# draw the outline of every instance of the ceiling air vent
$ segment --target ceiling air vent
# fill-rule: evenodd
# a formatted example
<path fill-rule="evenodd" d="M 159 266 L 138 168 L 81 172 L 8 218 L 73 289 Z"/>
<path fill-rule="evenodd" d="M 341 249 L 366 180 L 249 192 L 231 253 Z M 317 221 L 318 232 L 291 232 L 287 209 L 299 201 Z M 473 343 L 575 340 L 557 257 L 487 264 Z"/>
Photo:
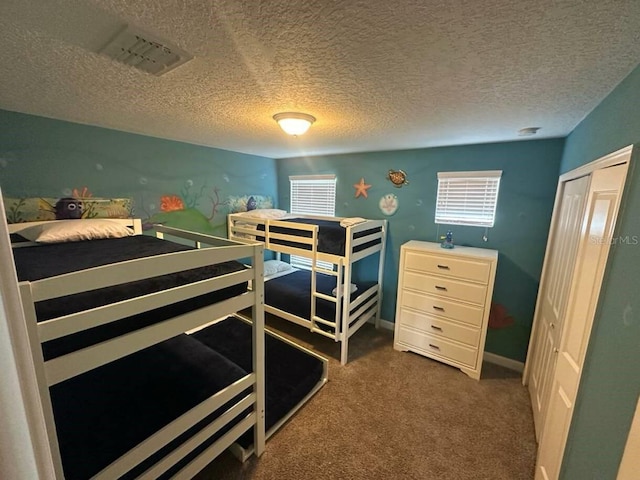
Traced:
<path fill-rule="evenodd" d="M 121 63 L 158 76 L 162 75 L 192 59 L 192 56 L 175 46 L 167 42 L 131 26 L 127 26 L 106 45 L 99 52 Z"/>

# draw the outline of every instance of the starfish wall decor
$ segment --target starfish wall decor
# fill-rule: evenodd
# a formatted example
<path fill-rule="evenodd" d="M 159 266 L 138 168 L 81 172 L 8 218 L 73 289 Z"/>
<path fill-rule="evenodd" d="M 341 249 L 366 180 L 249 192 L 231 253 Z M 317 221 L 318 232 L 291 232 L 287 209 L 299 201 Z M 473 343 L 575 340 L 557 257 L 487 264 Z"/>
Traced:
<path fill-rule="evenodd" d="M 355 198 L 357 198 L 361 195 L 365 197 L 366 199 L 368 196 L 367 190 L 372 186 L 370 184 L 366 184 L 364 178 L 361 178 L 359 182 L 355 184 L 352 186 L 356 189 L 355 194 Z"/>

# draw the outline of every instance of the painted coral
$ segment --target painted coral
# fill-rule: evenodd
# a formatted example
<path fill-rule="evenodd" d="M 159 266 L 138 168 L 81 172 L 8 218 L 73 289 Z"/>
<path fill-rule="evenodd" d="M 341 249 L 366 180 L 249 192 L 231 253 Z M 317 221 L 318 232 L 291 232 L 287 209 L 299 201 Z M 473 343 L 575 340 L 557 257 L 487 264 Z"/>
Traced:
<path fill-rule="evenodd" d="M 91 198 L 93 195 L 89 189 L 85 186 L 81 188 L 83 189 L 74 188 L 72 191 L 72 197 L 76 198 L 77 199 L 82 199 Z"/>
<path fill-rule="evenodd" d="M 186 209 L 183 200 L 179 197 L 175 195 L 165 195 L 161 197 L 161 205 L 160 207 L 161 211 L 166 212 L 176 211 Z"/>
<path fill-rule="evenodd" d="M 490 313 L 488 324 L 488 327 L 496 329 L 510 327 L 516 322 L 513 316 L 509 315 L 507 310 L 505 306 L 501 304 L 496 303 L 492 303 Z"/>

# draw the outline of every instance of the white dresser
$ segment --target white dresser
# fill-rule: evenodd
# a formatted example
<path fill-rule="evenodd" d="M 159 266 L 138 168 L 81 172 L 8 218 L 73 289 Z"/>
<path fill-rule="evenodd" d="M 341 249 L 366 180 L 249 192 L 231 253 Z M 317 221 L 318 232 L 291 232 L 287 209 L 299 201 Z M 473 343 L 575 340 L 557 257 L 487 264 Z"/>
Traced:
<path fill-rule="evenodd" d="M 399 272 L 399 280 L 395 326 L 394 349 L 402 351 L 411 351 L 454 366 L 473 378 L 480 380 L 485 341 L 498 256 L 498 252 L 494 250 L 457 246 L 453 249 L 444 249 L 437 243 L 418 241 L 410 241 L 402 245 Z"/>

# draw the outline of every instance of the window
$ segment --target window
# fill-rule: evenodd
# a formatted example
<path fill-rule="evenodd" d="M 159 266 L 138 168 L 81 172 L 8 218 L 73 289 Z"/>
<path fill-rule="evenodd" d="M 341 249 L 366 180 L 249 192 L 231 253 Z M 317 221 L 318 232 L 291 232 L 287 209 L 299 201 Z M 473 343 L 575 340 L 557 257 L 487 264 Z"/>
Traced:
<path fill-rule="evenodd" d="M 492 227 L 494 223 L 500 180 L 502 171 L 477 171 L 475 172 L 439 172 L 437 198 L 435 217 L 435 223 Z"/>
<path fill-rule="evenodd" d="M 290 176 L 290 212 L 296 214 L 302 214 L 322 216 L 335 216 L 336 179 L 335 175 L 310 175 L 308 176 Z"/>
<path fill-rule="evenodd" d="M 290 212 L 294 214 L 302 214 L 320 216 L 335 216 L 336 179 L 335 175 L 310 175 L 308 176 L 290 176 Z M 299 256 L 291 255 L 290 261 L 293 266 L 300 268 L 304 268 L 311 269 L 312 259 Z M 331 269 L 333 264 L 326 262 L 317 262 L 317 266 L 327 269 Z"/>

